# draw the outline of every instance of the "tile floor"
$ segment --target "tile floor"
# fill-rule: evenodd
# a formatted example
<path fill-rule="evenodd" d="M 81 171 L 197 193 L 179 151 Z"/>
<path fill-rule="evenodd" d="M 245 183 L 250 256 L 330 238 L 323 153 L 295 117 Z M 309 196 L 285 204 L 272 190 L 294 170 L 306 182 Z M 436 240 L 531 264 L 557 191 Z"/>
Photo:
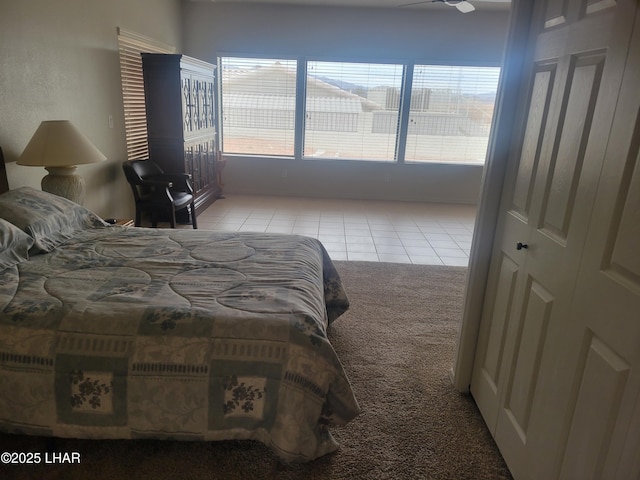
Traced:
<path fill-rule="evenodd" d="M 373 261 L 403 263 L 467 266 L 476 210 L 475 206 L 400 202 L 235 195 L 228 195 L 217 201 L 197 217 L 199 229 L 290 233 L 310 236 L 321 240 L 333 260 Z"/>

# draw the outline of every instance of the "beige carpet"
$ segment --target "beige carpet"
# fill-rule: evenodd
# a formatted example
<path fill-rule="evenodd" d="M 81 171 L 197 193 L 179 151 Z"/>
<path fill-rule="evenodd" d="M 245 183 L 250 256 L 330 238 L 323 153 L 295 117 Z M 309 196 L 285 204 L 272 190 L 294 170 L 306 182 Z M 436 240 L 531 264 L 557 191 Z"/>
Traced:
<path fill-rule="evenodd" d="M 161 441 L 99 441 L 57 440 L 55 450 L 63 452 L 80 452 L 80 465 L 0 466 L 0 478 L 36 479 L 243 479 L 391 479 L 494 480 L 511 478 L 471 398 L 457 393 L 450 384 L 448 372 L 452 364 L 466 268 L 358 262 L 336 262 L 352 304 L 352 308 L 331 327 L 330 336 L 350 378 L 363 413 L 350 424 L 332 431 L 342 447 L 336 452 L 308 464 L 289 466 L 280 465 L 265 447 L 253 442 L 188 443 Z M 44 439 L 0 434 L 0 451 L 44 452 L 48 445 Z"/>

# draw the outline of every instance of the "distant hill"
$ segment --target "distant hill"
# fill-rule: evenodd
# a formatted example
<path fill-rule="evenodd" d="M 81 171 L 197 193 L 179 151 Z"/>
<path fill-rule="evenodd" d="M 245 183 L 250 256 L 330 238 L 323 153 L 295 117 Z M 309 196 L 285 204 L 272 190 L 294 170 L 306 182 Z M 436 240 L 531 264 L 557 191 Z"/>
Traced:
<path fill-rule="evenodd" d="M 350 92 L 362 92 L 367 90 L 363 86 L 340 80 L 318 75 L 308 75 L 319 80 L 323 82 L 334 86 L 342 90 Z"/>

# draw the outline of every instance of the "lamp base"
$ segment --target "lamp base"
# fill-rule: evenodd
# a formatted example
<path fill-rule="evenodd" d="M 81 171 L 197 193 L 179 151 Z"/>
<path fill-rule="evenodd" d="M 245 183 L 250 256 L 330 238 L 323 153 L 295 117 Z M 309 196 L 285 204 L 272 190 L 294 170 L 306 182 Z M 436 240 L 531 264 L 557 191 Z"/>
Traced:
<path fill-rule="evenodd" d="M 85 193 L 85 182 L 82 176 L 74 175 L 77 167 L 73 166 L 67 167 L 44 167 L 49 172 L 46 176 L 42 178 L 41 185 L 42 190 L 68 199 L 79 204 L 83 204 Z"/>

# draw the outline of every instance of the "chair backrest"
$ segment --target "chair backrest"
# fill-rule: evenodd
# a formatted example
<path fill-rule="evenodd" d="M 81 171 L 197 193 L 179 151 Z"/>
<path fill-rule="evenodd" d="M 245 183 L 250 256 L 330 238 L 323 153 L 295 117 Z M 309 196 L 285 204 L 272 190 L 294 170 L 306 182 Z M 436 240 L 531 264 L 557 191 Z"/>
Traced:
<path fill-rule="evenodd" d="M 144 183 L 144 178 L 153 175 L 164 174 L 163 170 L 153 162 L 149 160 L 131 160 L 123 162 L 122 167 L 128 182 L 131 186 L 135 201 L 138 203 L 141 199 L 141 193 L 138 188 Z"/>
<path fill-rule="evenodd" d="M 127 179 L 130 183 L 134 182 L 139 185 L 146 177 L 154 175 L 160 175 L 165 172 L 156 164 L 152 161 L 148 160 L 130 160 L 123 163 L 123 168 L 127 177 Z"/>

